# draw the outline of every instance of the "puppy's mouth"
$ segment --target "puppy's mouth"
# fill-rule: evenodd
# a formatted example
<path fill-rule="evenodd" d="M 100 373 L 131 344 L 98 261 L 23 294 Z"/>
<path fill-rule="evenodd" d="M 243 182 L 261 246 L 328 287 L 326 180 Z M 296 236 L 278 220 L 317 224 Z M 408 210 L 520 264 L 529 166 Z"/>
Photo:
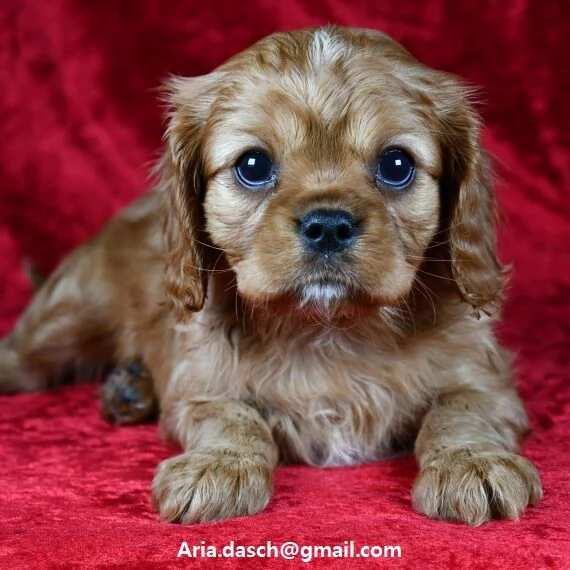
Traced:
<path fill-rule="evenodd" d="M 307 279 L 297 283 L 292 287 L 285 287 L 280 292 L 256 298 L 249 297 L 242 291 L 242 298 L 253 306 L 261 309 L 266 317 L 286 316 L 297 318 L 304 322 L 308 321 L 319 324 L 329 323 L 338 326 L 349 325 L 369 315 L 375 315 L 379 307 L 386 304 L 383 299 L 373 295 L 371 291 L 353 281 L 336 278 L 319 278 Z"/>
<path fill-rule="evenodd" d="M 257 289 L 251 281 L 241 282 L 238 276 L 237 284 L 240 298 L 253 309 L 257 309 L 267 316 L 285 316 L 320 322 L 328 322 L 353 321 L 376 313 L 379 307 L 392 303 L 392 298 L 384 295 L 381 289 L 375 289 L 362 282 L 351 268 L 339 266 L 333 267 L 306 267 L 286 279 L 274 279 L 269 288 Z"/>

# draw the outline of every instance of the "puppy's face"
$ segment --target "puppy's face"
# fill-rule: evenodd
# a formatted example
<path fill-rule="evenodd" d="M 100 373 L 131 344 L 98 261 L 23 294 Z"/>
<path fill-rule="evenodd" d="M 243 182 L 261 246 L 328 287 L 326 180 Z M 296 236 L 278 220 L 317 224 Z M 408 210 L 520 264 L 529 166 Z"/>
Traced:
<path fill-rule="evenodd" d="M 205 230 L 213 246 L 220 249 L 236 275 L 238 294 L 250 303 L 292 312 L 346 313 L 357 307 L 396 305 L 408 296 L 425 255 L 453 205 L 441 205 L 445 163 L 442 112 L 461 114 L 454 99 L 461 98 L 457 84 L 417 63 L 403 48 L 385 36 L 366 31 L 339 29 L 319 29 L 272 36 L 237 56 L 202 81 L 195 93 L 179 94 L 189 87 L 179 83 L 178 98 L 193 106 L 192 118 L 175 116 L 170 128 L 171 148 L 178 169 L 187 169 L 197 161 L 200 165 L 200 174 L 193 173 L 193 184 L 201 189 L 184 188 L 184 192 L 198 192 L 202 205 Z M 463 152 L 451 150 L 446 162 L 453 169 L 465 168 Z M 189 113 L 180 102 L 179 114 Z M 458 117 L 459 127 L 469 119 Z M 448 88 L 442 102 L 440 90 Z"/>

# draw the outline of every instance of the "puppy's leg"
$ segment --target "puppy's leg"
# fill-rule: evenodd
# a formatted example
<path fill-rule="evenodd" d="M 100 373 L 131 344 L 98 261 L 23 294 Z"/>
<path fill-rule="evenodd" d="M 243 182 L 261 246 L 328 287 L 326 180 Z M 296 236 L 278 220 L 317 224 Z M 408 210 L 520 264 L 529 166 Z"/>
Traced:
<path fill-rule="evenodd" d="M 143 423 L 156 418 L 158 411 L 158 404 L 151 375 L 139 359 L 135 359 L 129 363 L 115 368 L 110 372 L 105 381 L 101 394 L 101 414 L 111 423 L 123 425 L 131 425 Z"/>
<path fill-rule="evenodd" d="M 0 393 L 46 389 L 57 382 L 62 371 L 70 366 L 94 364 L 100 365 L 99 374 L 103 371 L 102 365 L 117 362 L 125 362 L 125 358 L 140 354 L 147 361 L 145 350 L 157 352 L 156 348 L 169 343 L 163 337 L 169 327 L 165 308 L 160 305 L 163 298 L 164 251 L 161 237 L 160 198 L 158 193 L 150 192 L 110 221 L 97 236 L 71 253 L 41 287 L 10 335 L 0 343 Z M 161 356 L 156 354 L 154 360 L 165 360 L 166 348 Z M 84 370 L 79 367 L 77 375 L 84 377 Z"/>
<path fill-rule="evenodd" d="M 101 252 L 87 246 L 76 250 L 57 270 L 40 289 L 10 335 L 0 341 L 0 394 L 47 389 L 61 375 L 64 365 L 101 362 L 112 353 L 112 331 L 107 313 L 109 292 L 105 281 L 98 273 L 102 265 L 99 259 Z"/>
<path fill-rule="evenodd" d="M 269 428 L 256 410 L 240 402 L 227 400 L 221 401 L 200 402 L 179 405 L 172 414 L 166 409 L 164 429 L 181 442 L 185 450 L 183 454 L 164 461 L 158 467 L 152 486 L 153 497 L 162 517 L 168 521 L 187 523 L 219 520 L 237 516 L 254 514 L 264 509 L 272 494 L 272 474 L 278 460 L 278 451 Z"/>
<path fill-rule="evenodd" d="M 514 453 L 520 440 L 528 430 L 527 417 L 514 389 L 502 387 L 491 390 L 459 389 L 441 394 L 425 418 L 416 442 L 416 452 L 420 466 L 420 473 L 414 485 L 412 496 L 415 509 L 431 518 L 462 521 L 472 525 L 479 525 L 493 518 L 517 519 L 528 504 L 536 505 L 542 497 L 541 483 L 535 467 L 526 459 Z"/>

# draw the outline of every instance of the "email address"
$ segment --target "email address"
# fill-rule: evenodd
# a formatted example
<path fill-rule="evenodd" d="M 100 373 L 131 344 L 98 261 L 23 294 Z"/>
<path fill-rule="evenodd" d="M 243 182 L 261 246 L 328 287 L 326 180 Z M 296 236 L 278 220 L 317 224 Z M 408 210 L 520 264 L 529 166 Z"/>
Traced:
<path fill-rule="evenodd" d="M 275 544 L 271 541 L 256 545 L 244 545 L 231 541 L 223 546 L 216 546 L 202 541 L 198 544 L 194 544 L 183 541 L 178 550 L 177 558 L 200 558 L 204 559 L 221 558 L 229 559 L 234 558 L 279 558 L 285 560 L 299 560 L 308 563 L 316 559 L 331 558 L 343 559 L 356 558 L 402 558 L 402 548 L 398 545 L 358 545 L 352 540 L 347 540 L 342 543 L 331 545 L 300 544 L 293 541 L 289 541 Z"/>

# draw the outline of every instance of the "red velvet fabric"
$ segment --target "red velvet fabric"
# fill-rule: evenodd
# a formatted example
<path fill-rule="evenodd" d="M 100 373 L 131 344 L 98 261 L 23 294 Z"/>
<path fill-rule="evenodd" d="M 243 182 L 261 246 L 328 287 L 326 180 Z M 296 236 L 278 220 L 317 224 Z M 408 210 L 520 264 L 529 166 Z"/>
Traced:
<path fill-rule="evenodd" d="M 96 386 L 78 386 L 52 393 L 0 398 L 0 568 L 86 567 L 159 568 L 187 563 L 176 558 L 181 542 L 222 546 L 231 540 L 243 545 L 296 541 L 301 544 L 401 545 L 402 559 L 376 561 L 411 568 L 570 568 L 569 536 L 570 408 L 570 205 L 570 114 L 567 101 L 570 85 L 568 66 L 569 10 L 564 1 L 386 0 L 381 2 L 329 0 L 275 2 L 259 0 L 245 2 L 138 0 L 0 0 L 0 333 L 8 331 L 32 294 L 21 265 L 26 261 L 47 272 L 66 252 L 96 231 L 110 215 L 139 194 L 147 186 L 146 169 L 160 144 L 161 120 L 154 89 L 168 73 L 200 75 L 261 36 L 276 30 L 329 22 L 379 28 L 393 35 L 427 64 L 457 73 L 481 86 L 487 146 L 496 154 L 501 178 L 498 188 L 507 224 L 501 238 L 503 258 L 514 263 L 514 279 L 499 336 L 517 353 L 518 382 L 536 431 L 524 448 L 541 472 L 545 490 L 544 503 L 527 511 L 520 522 L 493 522 L 476 529 L 428 520 L 411 512 L 410 489 L 417 470 L 412 457 L 352 468 L 321 470 L 300 465 L 277 470 L 275 496 L 263 515 L 216 524 L 183 527 L 161 523 L 149 501 L 149 484 L 157 462 L 175 452 L 159 441 L 156 427 L 113 428 L 98 417 Z M 344 567 L 374 560 L 318 560 L 314 566 Z M 266 565 L 267 559 L 249 559 L 251 567 Z M 285 561 L 272 559 L 270 565 L 283 566 Z M 236 562 L 217 559 L 219 566 Z"/>

